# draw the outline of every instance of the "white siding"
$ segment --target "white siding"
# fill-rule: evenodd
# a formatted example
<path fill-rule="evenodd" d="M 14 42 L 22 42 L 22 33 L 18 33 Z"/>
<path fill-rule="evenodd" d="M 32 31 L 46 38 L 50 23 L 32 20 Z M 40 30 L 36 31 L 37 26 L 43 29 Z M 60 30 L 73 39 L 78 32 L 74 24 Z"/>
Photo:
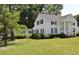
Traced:
<path fill-rule="evenodd" d="M 63 17 L 62 16 L 49 15 L 49 14 L 48 15 L 47 14 L 39 14 L 34 24 L 35 26 L 33 27 L 33 30 L 39 29 L 39 31 L 40 31 L 40 29 L 44 29 L 44 34 L 51 34 L 51 28 L 57 28 L 57 34 L 60 34 L 62 31 L 60 31 L 61 26 L 63 26 L 64 27 L 64 34 L 68 34 L 68 35 L 71 35 L 72 34 L 72 28 L 75 28 L 76 31 L 75 31 L 76 34 L 78 32 L 78 29 L 77 29 L 77 22 L 76 19 L 72 15 L 67 15 Z M 41 20 L 41 19 L 43 19 L 43 24 L 36 25 L 36 22 Z M 51 25 L 51 21 L 57 22 L 57 25 Z M 75 26 L 72 25 L 73 22 L 75 22 Z M 60 25 L 61 24 L 61 22 L 65 22 L 62 25 Z M 68 31 L 66 30 L 66 28 L 68 26 Z M 68 23 L 67 22 L 68 22 Z M 40 33 L 40 32 L 39 32 Z M 67 32 L 68 32 L 68 33 Z M 55 34 L 56 34 L 56 33 Z"/>

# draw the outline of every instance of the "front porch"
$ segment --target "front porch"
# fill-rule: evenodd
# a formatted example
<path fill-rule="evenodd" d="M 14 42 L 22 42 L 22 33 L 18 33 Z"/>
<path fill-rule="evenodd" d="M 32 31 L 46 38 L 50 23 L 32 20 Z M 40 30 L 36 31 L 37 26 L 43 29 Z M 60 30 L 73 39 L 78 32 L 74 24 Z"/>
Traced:
<path fill-rule="evenodd" d="M 60 29 L 60 33 L 63 33 L 67 35 L 67 36 L 76 35 L 76 23 L 75 22 L 67 21 L 62 21 L 60 22 L 59 23 Z"/>

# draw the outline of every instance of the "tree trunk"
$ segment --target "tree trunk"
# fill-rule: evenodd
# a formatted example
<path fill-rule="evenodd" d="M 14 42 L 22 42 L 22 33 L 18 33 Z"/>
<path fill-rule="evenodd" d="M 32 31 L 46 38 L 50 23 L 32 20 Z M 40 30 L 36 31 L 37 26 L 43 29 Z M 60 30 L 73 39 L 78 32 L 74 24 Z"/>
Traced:
<path fill-rule="evenodd" d="M 4 25 L 4 46 L 8 45 L 7 44 L 7 28 L 5 24 Z"/>
<path fill-rule="evenodd" d="M 11 41 L 14 41 L 15 39 L 14 32 L 12 28 L 10 29 L 11 31 Z"/>

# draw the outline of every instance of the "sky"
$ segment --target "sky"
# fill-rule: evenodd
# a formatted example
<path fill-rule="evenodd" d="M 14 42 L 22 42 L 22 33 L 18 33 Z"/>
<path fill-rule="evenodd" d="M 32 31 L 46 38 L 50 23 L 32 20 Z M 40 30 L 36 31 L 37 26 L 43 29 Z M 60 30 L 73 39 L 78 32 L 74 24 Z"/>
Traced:
<path fill-rule="evenodd" d="M 79 14 L 79 4 L 63 4 L 63 10 L 61 11 L 63 16 L 64 15 L 70 14 L 75 15 Z"/>

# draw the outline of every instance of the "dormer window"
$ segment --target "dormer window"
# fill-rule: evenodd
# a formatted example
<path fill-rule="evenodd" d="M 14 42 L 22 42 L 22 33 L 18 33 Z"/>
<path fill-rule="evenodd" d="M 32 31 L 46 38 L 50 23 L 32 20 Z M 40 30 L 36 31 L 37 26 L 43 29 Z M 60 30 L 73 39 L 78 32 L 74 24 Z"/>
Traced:
<path fill-rule="evenodd" d="M 51 21 L 51 25 L 57 25 L 57 22 L 55 22 Z"/>
<path fill-rule="evenodd" d="M 43 19 L 41 19 L 40 22 L 40 24 L 43 24 Z"/>
<path fill-rule="evenodd" d="M 37 21 L 37 25 L 39 25 L 39 21 Z"/>

